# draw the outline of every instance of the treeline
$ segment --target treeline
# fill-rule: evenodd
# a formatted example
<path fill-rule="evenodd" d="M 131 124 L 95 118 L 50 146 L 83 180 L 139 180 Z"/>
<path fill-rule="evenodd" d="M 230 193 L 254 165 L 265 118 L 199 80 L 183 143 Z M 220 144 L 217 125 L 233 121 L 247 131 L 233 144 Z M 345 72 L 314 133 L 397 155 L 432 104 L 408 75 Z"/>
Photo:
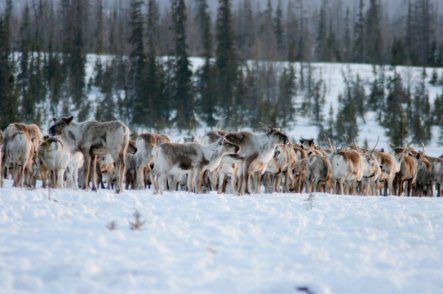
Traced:
<path fill-rule="evenodd" d="M 338 98 L 339 105 L 335 115 L 331 108 L 326 119 L 318 118 L 320 131 L 318 137 L 320 141 L 326 142 L 330 139 L 339 144 L 351 143 L 360 135 L 364 138 L 364 133 L 359 135 L 358 121 L 365 123 L 369 112 L 375 114 L 375 120 L 385 129 L 385 133 L 393 145 L 400 146 L 407 144 L 426 145 L 432 140 L 432 126 L 439 127 L 439 136 L 436 140 L 443 146 L 443 90 L 435 99 L 432 105 L 428 85 L 438 83 L 443 86 L 443 76 L 439 81 L 435 80 L 436 73 L 434 70 L 431 77 L 427 76 L 425 69 L 423 69 L 420 79 L 417 83 L 412 84 L 403 80 L 402 76 L 396 71 L 388 77 L 385 66 L 380 67 L 374 67 L 374 77 L 369 86 L 369 91 L 365 91 L 365 85 L 359 75 L 345 75 L 345 88 L 343 92 Z"/>
<path fill-rule="evenodd" d="M 358 135 L 357 118 L 364 119 L 368 110 L 378 111 L 377 119 L 386 129 L 393 142 L 429 142 L 430 130 L 419 134 L 419 129 L 441 124 L 442 97 L 436 99 L 435 105 L 430 105 L 426 87 L 428 80 L 436 84 L 443 80 L 437 73 L 431 77 L 423 77 L 423 89 L 400 89 L 399 74 L 392 81 L 376 74 L 370 93 L 366 93 L 359 77 L 347 76 L 339 108 L 324 119 L 325 86 L 321 76 L 315 73 L 311 61 L 362 62 L 377 64 L 443 66 L 443 42 L 437 38 L 437 19 L 429 0 L 409 0 L 404 18 L 396 20 L 383 18 L 383 7 L 375 0 L 361 2 L 354 16 L 348 8 L 340 6 L 340 1 L 323 1 L 318 11 L 308 14 L 302 0 L 291 0 L 285 8 L 280 1 L 271 1 L 262 9 L 256 8 L 251 0 L 243 0 L 234 8 L 230 0 L 219 0 L 216 16 L 210 13 L 206 0 L 170 0 L 166 9 L 160 10 L 158 0 L 132 0 L 124 7 L 121 0 L 112 8 L 104 8 L 103 1 L 71 0 L 31 0 L 18 15 L 13 14 L 13 1 L 6 0 L 5 10 L 0 17 L 0 127 L 4 128 L 9 122 L 18 120 L 46 124 L 51 117 L 75 113 L 79 120 L 94 118 L 100 120 L 121 119 L 134 128 L 162 129 L 172 127 L 187 131 L 199 125 L 214 126 L 222 121 L 222 126 L 236 129 L 246 125 L 257 129 L 263 124 L 294 125 L 298 115 L 308 116 L 319 129 L 321 138 L 332 138 L 338 142 L 351 141 Z M 199 56 L 203 61 L 196 71 L 192 70 L 189 56 Z M 88 67 L 87 53 L 95 53 L 94 68 Z M 291 63 L 280 64 L 266 61 L 298 61 L 302 64 L 297 68 Z"/>

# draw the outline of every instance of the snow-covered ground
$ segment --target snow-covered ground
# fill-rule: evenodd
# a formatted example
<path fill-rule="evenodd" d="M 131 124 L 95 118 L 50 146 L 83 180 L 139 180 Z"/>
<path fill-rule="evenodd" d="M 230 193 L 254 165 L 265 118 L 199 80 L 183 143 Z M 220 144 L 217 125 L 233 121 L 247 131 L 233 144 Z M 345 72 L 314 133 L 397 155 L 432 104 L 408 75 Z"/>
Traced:
<path fill-rule="evenodd" d="M 178 192 L 155 196 L 149 191 L 127 191 L 118 195 L 111 191 L 88 192 L 71 190 L 17 189 L 8 187 L 0 189 L 0 293 L 21 293 L 28 292 L 51 293 L 267 293 L 308 293 L 296 289 L 304 288 L 312 293 L 439 293 L 443 287 L 443 198 L 367 197 L 318 194 L 266 194 L 241 197 L 215 194 L 199 195 Z M 145 223 L 140 230 L 131 230 L 129 223 L 133 221 L 137 210 Z M 112 221 L 117 225 L 114 231 L 108 228 Z"/>

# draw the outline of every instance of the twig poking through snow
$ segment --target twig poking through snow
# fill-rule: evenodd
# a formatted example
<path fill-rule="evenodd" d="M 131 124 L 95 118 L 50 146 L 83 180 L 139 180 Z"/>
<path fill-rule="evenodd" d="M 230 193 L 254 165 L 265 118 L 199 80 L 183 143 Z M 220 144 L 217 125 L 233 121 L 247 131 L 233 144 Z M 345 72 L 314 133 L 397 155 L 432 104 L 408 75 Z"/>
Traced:
<path fill-rule="evenodd" d="M 107 228 L 112 231 L 117 229 L 117 223 L 114 221 L 112 221 L 106 225 L 106 229 Z"/>
<path fill-rule="evenodd" d="M 312 210 L 313 208 L 313 201 L 315 196 L 312 192 L 311 194 L 309 194 L 308 198 L 303 201 L 307 202 L 306 206 L 308 210 Z"/>
<path fill-rule="evenodd" d="M 133 222 L 129 221 L 131 231 L 132 230 L 141 230 L 143 225 L 147 222 L 145 221 L 141 221 L 141 217 L 139 212 L 136 210 L 134 213 L 134 220 Z"/>

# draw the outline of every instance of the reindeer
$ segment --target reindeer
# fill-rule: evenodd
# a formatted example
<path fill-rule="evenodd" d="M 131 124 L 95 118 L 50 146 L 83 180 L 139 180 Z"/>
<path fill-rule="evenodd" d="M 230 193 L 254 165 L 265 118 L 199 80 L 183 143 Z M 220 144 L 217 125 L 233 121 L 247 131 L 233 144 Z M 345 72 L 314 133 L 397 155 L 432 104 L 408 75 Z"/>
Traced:
<path fill-rule="evenodd" d="M 248 132 L 243 132 L 227 133 L 224 137 L 228 140 L 239 146 L 241 151 L 240 151 L 239 156 L 241 159 L 240 174 L 241 174 L 239 186 L 240 185 L 239 191 L 241 194 L 249 193 L 249 179 L 250 175 L 254 176 L 255 191 L 259 191 L 261 184 L 261 177 L 269 161 L 273 158 L 275 146 L 288 143 L 288 137 L 278 129 L 269 127 L 264 134 L 255 134 Z"/>
<path fill-rule="evenodd" d="M 242 160 L 235 155 L 225 155 L 222 159 L 220 164 L 216 170 L 211 173 L 210 178 L 212 190 L 216 190 L 220 194 L 226 192 L 226 186 L 229 180 L 231 184 L 231 189 L 232 193 L 237 193 L 237 180 L 239 177 L 239 167 Z"/>
<path fill-rule="evenodd" d="M 31 186 L 31 177 L 32 165 L 34 153 L 34 148 L 32 140 L 26 132 L 19 131 L 10 137 L 5 145 L 5 157 L 4 166 L 12 171 L 13 181 L 13 187 L 23 187 L 23 183 L 27 186 Z"/>
<path fill-rule="evenodd" d="M 102 181 L 101 186 L 105 181 L 106 183 L 106 189 L 110 189 L 113 188 L 116 179 L 116 175 L 114 165 L 114 161 L 111 155 L 109 154 L 105 154 L 107 155 L 99 156 L 98 159 L 98 167 L 102 177 Z M 126 161 L 125 164 L 126 166 Z"/>
<path fill-rule="evenodd" d="M 413 191 L 414 191 L 414 195 L 419 196 L 432 196 L 432 164 L 428 157 L 422 152 L 418 152 L 416 156 L 417 160 L 417 171 L 416 182 Z"/>
<path fill-rule="evenodd" d="M 152 149 L 156 146 L 162 143 L 170 142 L 170 138 L 163 134 L 147 133 L 143 133 L 136 139 L 136 143 L 137 151 L 135 154 L 135 158 L 136 168 L 135 172 L 136 180 L 136 185 L 137 189 L 143 189 L 145 186 L 145 181 L 144 172 L 146 168 L 150 168 L 150 165 L 152 161 Z"/>
<path fill-rule="evenodd" d="M 442 191 L 443 175 L 443 158 L 432 157 L 428 157 L 432 165 L 431 178 L 432 182 L 435 184 L 437 192 L 437 196 L 441 196 Z"/>
<path fill-rule="evenodd" d="M 129 142 L 129 130 L 127 126 L 121 122 L 117 121 L 104 122 L 90 121 L 79 123 L 73 121 L 73 116 L 54 119 L 54 123 L 49 130 L 50 136 L 59 135 L 70 149 L 73 152 L 80 151 L 83 155 L 84 159 L 83 172 L 83 182 L 82 189 L 89 189 L 89 175 L 92 167 L 93 190 L 95 190 L 96 166 L 96 160 L 98 155 L 111 154 L 115 164 L 117 176 L 116 193 L 123 191 L 123 179 L 125 168 L 125 156 Z"/>
<path fill-rule="evenodd" d="M 219 165 L 223 156 L 229 154 L 237 154 L 241 148 L 236 145 L 221 137 L 217 142 L 207 145 L 202 145 L 198 143 L 188 143 L 184 144 L 170 143 L 164 143 L 156 147 L 152 150 L 154 167 L 151 173 L 151 180 L 154 185 L 154 193 L 161 194 L 166 186 L 166 179 L 171 175 L 176 178 L 182 174 L 188 174 L 188 189 L 193 190 L 197 193 L 202 193 L 203 175 L 207 169 L 210 172 L 214 171 Z"/>
<path fill-rule="evenodd" d="M 411 197 L 412 186 L 416 184 L 417 170 L 418 164 L 417 159 L 412 155 L 417 153 L 407 149 L 400 152 L 396 155 L 396 159 L 398 160 L 400 168 L 395 177 L 394 184 L 396 189 L 397 195 L 402 195 L 404 191 L 405 185 L 406 183 L 407 187 L 406 194 Z"/>
<path fill-rule="evenodd" d="M 137 158 L 135 154 L 126 153 L 126 157 L 125 176 L 125 188 L 128 189 L 131 187 L 131 189 L 136 189 L 137 162 Z M 144 188 L 144 184 L 143 182 L 143 186 Z"/>
<path fill-rule="evenodd" d="M 362 163 L 363 159 L 359 152 L 354 150 L 350 148 L 343 148 L 343 149 L 332 153 L 330 156 L 330 160 L 332 167 L 332 181 L 335 194 L 343 194 L 345 191 L 346 186 L 346 193 L 355 194 L 355 190 L 357 182 L 361 181 L 363 174 L 362 167 Z"/>
<path fill-rule="evenodd" d="M 381 170 L 380 163 L 376 157 L 373 150 L 371 153 L 370 150 L 362 153 L 362 178 L 360 184 L 360 193 L 364 195 L 377 195 L 378 182 L 382 172 Z"/>
<path fill-rule="evenodd" d="M 267 171 L 271 173 L 272 180 L 270 181 L 273 183 L 272 188 L 272 192 L 281 192 L 281 186 L 282 180 L 284 183 L 283 192 L 289 192 L 294 183 L 293 170 L 296 163 L 296 159 L 297 155 L 291 145 L 277 145 L 275 148 L 273 159 L 268 163 L 267 167 Z"/>
<path fill-rule="evenodd" d="M 2 151 L 4 160 L 0 160 L 2 163 L 1 171 L 2 169 L 2 175 L 5 170 L 7 160 L 10 165 L 18 166 L 14 163 L 14 160 L 17 164 L 18 157 L 8 159 L 8 156 L 15 155 L 13 156 L 20 155 L 14 153 L 14 146 L 8 146 L 9 142 L 13 139 L 17 141 L 13 144 L 16 145 L 18 140 L 21 139 L 22 143 L 26 141 L 27 146 L 29 140 L 31 145 L 31 154 L 25 156 L 27 157 L 26 165 L 19 170 L 15 170 L 20 174 L 20 182 L 25 176 L 27 184 L 30 186 L 33 157 L 38 151 L 39 146 L 43 139 L 43 136 L 38 126 L 34 124 L 14 123 L 10 123 L 3 133 L 3 144 Z M 23 151 L 29 147 L 22 144 L 21 146 L 20 152 L 25 152 Z M 19 163 L 23 163 L 24 158 L 25 154 L 20 154 L 21 158 L 20 157 Z M 0 187 L 4 186 L 3 185 L 3 174 L 0 178 Z M 14 137 L 20 132 L 19 139 Z M 6 150 L 10 150 L 7 153 Z"/>
<path fill-rule="evenodd" d="M 307 162 L 308 153 L 301 145 L 292 143 L 290 146 L 294 151 L 296 156 L 295 159 L 295 164 L 292 171 L 293 177 L 293 183 L 289 190 L 299 193 L 302 192 L 306 181 L 308 170 L 307 171 L 308 165 L 307 167 L 308 160 Z"/>
<path fill-rule="evenodd" d="M 308 171 L 306 179 L 306 192 L 320 192 L 318 191 L 327 192 L 330 188 L 330 184 L 332 176 L 332 169 L 331 164 L 328 158 L 315 152 L 311 151 L 308 152 L 307 167 Z"/>
<path fill-rule="evenodd" d="M 395 156 L 387 152 L 386 153 L 382 147 L 382 149 L 374 151 L 374 155 L 380 163 L 381 174 L 378 179 L 379 182 L 384 184 L 383 191 L 383 195 L 381 192 L 380 195 L 388 196 L 388 188 L 389 190 L 389 194 L 393 195 L 396 193 L 394 189 L 394 182 L 396 175 L 400 170 L 400 166 Z"/>
<path fill-rule="evenodd" d="M 74 154 L 70 154 L 70 159 L 65 173 L 66 177 L 66 187 L 69 188 L 74 189 L 78 189 L 79 187 L 79 180 L 78 182 L 79 172 L 80 168 L 82 167 L 84 162 L 82 153 L 80 152 L 75 152 Z"/>
<path fill-rule="evenodd" d="M 70 159 L 70 152 L 65 148 L 63 144 L 58 138 L 54 137 L 45 136 L 43 141 L 40 146 L 38 154 L 38 158 L 40 165 L 40 173 L 43 174 L 43 178 L 45 179 L 49 177 L 51 186 L 53 188 L 64 188 L 64 174 L 68 166 Z M 44 181 L 44 186 L 46 184 Z"/>

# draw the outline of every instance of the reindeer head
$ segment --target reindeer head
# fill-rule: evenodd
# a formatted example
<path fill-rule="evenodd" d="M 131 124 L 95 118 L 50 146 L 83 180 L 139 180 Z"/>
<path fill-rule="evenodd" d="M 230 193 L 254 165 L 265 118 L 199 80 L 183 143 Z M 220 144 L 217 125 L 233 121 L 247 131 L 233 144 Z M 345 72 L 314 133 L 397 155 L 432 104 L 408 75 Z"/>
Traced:
<path fill-rule="evenodd" d="M 314 147 L 314 139 L 312 138 L 308 139 L 302 138 L 299 140 L 303 149 L 309 149 Z"/>
<path fill-rule="evenodd" d="M 266 135 L 271 138 L 272 138 L 273 141 L 278 144 L 287 144 L 289 141 L 288 136 L 279 130 L 279 129 L 271 127 L 268 127 L 266 131 Z"/>
<path fill-rule="evenodd" d="M 227 154 L 238 154 L 240 150 L 240 147 L 229 141 L 226 138 L 222 137 L 217 141 L 219 151 L 222 153 Z"/>
<path fill-rule="evenodd" d="M 63 117 L 59 119 L 55 118 L 53 120 L 54 124 L 49 128 L 49 133 L 51 136 L 60 135 L 62 134 L 63 129 L 71 123 L 73 119 L 73 116 L 69 116 L 71 117 Z"/>

